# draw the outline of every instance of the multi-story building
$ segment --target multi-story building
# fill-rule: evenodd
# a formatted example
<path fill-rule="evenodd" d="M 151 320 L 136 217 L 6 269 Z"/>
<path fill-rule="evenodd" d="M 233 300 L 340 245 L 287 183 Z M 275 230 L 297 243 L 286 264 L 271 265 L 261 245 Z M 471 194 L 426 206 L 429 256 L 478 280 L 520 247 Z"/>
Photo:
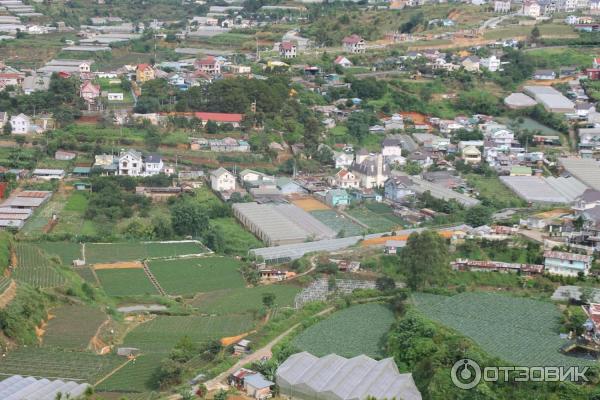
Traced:
<path fill-rule="evenodd" d="M 366 43 L 364 39 L 358 35 L 354 34 L 344 38 L 342 44 L 344 51 L 351 53 L 364 53 L 366 49 Z"/>

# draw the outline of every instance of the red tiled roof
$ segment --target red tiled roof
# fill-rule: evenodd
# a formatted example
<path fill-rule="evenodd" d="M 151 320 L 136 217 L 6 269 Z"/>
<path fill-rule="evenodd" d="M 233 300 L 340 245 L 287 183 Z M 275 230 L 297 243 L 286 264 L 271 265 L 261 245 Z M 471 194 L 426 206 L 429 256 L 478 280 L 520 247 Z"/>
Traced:
<path fill-rule="evenodd" d="M 144 70 L 149 69 L 152 67 L 148 64 L 144 64 L 146 63 L 142 64 L 138 64 L 137 66 L 137 70 Z"/>
<path fill-rule="evenodd" d="M 346 37 L 343 39 L 343 43 L 346 44 L 354 44 L 358 43 L 363 40 L 361 37 L 355 34 L 352 35 L 347 37 Z"/>
<path fill-rule="evenodd" d="M 295 45 L 293 43 L 289 42 L 282 42 L 280 45 L 280 49 L 283 50 L 292 50 Z"/>
<path fill-rule="evenodd" d="M 23 76 L 22 74 L 14 73 L 0 73 L 0 79 L 18 79 L 22 77 Z"/>
<path fill-rule="evenodd" d="M 243 114 L 227 113 L 200 112 L 194 112 L 195 116 L 203 121 L 207 121 L 224 122 L 233 123 L 233 122 L 237 123 L 241 122 L 243 118 Z"/>
<path fill-rule="evenodd" d="M 198 60 L 197 59 L 197 64 L 200 65 L 212 65 L 216 64 L 217 60 L 212 56 L 208 56 L 202 59 Z"/>

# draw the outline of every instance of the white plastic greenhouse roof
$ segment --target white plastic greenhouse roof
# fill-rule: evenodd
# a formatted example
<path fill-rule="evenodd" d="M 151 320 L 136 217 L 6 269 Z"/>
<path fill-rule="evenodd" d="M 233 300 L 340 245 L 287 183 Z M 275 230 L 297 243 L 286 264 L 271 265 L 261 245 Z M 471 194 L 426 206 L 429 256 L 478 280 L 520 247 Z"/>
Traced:
<path fill-rule="evenodd" d="M 89 385 L 86 383 L 80 383 L 69 381 L 41 379 L 37 379 L 33 377 L 25 377 L 18 375 L 14 375 L 0 382 L 0 399 L 5 400 L 54 400 L 59 392 L 64 396 L 68 395 L 72 398 L 76 398 L 84 394 Z"/>
<path fill-rule="evenodd" d="M 363 399 L 369 396 L 380 399 L 385 398 L 389 399 L 420 400 L 421 395 L 415 384 L 411 373 L 400 374 L 392 358 L 377 361 L 365 355 L 362 355 L 349 359 L 333 354 L 318 358 L 307 352 L 303 352 L 290 356 L 278 369 L 276 375 L 282 393 L 294 392 L 315 399 L 327 399 L 346 400 Z"/>

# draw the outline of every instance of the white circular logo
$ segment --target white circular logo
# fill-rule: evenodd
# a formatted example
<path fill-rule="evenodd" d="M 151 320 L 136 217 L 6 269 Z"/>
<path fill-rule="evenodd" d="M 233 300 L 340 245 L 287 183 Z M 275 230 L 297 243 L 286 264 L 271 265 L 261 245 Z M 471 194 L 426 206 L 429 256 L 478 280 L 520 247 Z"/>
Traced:
<path fill-rule="evenodd" d="M 480 366 L 474 361 L 470 359 L 461 359 L 454 364 L 451 371 L 451 377 L 454 384 L 456 387 L 466 390 L 471 389 L 479 384 L 482 375 Z"/>

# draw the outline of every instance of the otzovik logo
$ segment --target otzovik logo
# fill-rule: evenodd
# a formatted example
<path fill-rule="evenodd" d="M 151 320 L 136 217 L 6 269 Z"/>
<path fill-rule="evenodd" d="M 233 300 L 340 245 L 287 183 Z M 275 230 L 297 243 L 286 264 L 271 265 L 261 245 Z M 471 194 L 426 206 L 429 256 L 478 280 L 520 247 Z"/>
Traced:
<path fill-rule="evenodd" d="M 468 359 L 461 359 L 454 364 L 451 371 L 451 377 L 454 384 L 458 387 L 465 390 L 471 389 L 478 385 L 481 379 L 481 368 L 475 361 Z"/>

